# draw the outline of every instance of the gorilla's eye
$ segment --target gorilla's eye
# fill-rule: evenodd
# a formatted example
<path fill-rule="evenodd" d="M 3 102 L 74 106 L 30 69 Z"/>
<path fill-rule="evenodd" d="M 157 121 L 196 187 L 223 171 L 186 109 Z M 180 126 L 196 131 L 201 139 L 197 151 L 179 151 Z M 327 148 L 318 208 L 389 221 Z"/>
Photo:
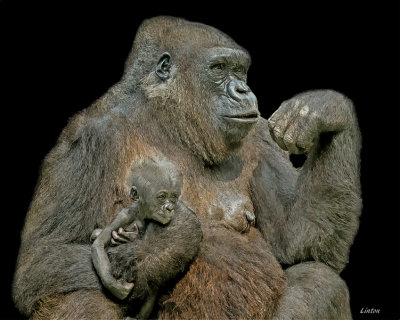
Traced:
<path fill-rule="evenodd" d="M 212 70 L 221 70 L 225 69 L 225 65 L 226 67 L 225 63 L 216 63 L 210 66 L 211 71 Z"/>
<path fill-rule="evenodd" d="M 241 66 L 238 65 L 233 68 L 233 72 L 238 73 L 245 73 L 245 68 Z"/>
<path fill-rule="evenodd" d="M 157 197 L 159 200 L 165 200 L 166 196 L 164 193 L 159 194 Z"/>

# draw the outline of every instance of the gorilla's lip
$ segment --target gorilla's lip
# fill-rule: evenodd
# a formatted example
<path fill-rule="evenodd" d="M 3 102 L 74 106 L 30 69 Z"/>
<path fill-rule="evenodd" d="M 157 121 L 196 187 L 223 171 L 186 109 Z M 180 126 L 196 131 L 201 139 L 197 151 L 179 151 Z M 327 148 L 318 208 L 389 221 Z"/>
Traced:
<path fill-rule="evenodd" d="M 241 114 L 230 115 L 226 115 L 223 117 L 229 120 L 246 123 L 250 123 L 257 122 L 259 118 L 259 113 L 255 111 L 254 112 L 250 112 Z"/>

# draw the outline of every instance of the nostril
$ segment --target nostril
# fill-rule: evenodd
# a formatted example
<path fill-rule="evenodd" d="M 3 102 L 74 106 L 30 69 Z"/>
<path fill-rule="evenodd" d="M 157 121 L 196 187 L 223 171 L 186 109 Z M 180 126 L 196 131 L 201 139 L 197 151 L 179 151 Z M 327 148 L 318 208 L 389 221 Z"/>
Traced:
<path fill-rule="evenodd" d="M 241 94 L 245 94 L 247 91 L 242 88 L 238 87 L 236 90 L 237 92 Z"/>
<path fill-rule="evenodd" d="M 237 85 L 236 90 L 239 94 L 244 94 L 248 92 L 249 92 L 249 87 L 243 83 L 241 83 Z"/>

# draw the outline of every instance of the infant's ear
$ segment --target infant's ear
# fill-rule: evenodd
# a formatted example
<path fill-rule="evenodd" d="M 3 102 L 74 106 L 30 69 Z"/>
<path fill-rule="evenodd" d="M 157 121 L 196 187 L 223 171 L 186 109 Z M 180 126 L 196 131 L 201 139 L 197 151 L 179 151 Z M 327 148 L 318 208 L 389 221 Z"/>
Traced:
<path fill-rule="evenodd" d="M 137 192 L 137 188 L 134 186 L 133 185 L 130 191 L 130 196 L 133 201 L 138 201 L 139 197 L 138 193 Z"/>

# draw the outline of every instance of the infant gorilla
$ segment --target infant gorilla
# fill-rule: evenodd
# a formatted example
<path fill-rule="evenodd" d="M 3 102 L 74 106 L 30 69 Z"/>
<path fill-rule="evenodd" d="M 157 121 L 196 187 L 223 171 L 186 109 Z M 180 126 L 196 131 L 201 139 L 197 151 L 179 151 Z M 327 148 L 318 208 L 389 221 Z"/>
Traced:
<path fill-rule="evenodd" d="M 195 214 L 178 201 L 181 192 L 182 182 L 182 176 L 175 166 L 166 160 L 156 161 L 149 159 L 144 159 L 134 166 L 131 173 L 130 180 L 131 187 L 130 196 L 133 201 L 133 205 L 120 211 L 111 222 L 103 230 L 99 229 L 94 230 L 92 234 L 92 261 L 102 283 L 113 295 L 122 300 L 128 297 L 134 287 L 134 283 L 128 282 L 123 278 L 116 279 L 113 275 L 113 271 L 105 247 L 110 244 L 116 245 L 157 235 L 164 226 L 170 223 L 174 216 L 176 207 L 180 211 L 193 216 Z M 150 316 L 158 293 L 158 288 L 150 287 L 147 297 L 142 297 L 145 301 L 136 318 L 145 319 Z M 122 229 L 130 226 L 133 231 L 129 232 Z"/>

